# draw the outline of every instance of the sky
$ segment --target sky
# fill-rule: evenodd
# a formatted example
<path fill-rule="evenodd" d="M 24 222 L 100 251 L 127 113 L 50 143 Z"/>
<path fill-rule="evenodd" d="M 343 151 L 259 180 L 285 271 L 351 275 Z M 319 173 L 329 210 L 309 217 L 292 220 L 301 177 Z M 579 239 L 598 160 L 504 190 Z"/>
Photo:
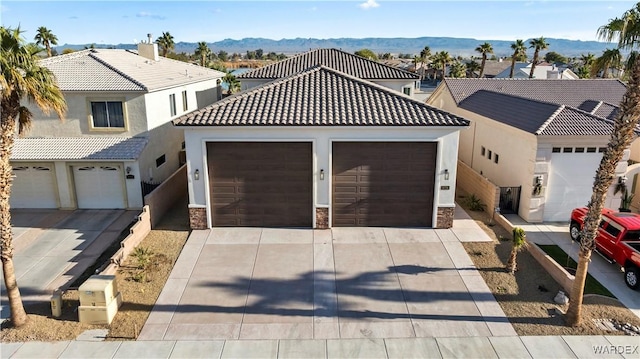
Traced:
<path fill-rule="evenodd" d="M 525 1 L 513 0 L 491 1 L 379 0 L 293 1 L 275 0 L 247 1 L 242 0 L 224 1 L 203 0 L 199 1 L 43 1 L 1 0 L 0 5 L 0 21 L 3 27 L 22 28 L 25 39 L 32 41 L 38 27 L 45 26 L 57 36 L 59 44 L 107 44 L 136 43 L 146 39 L 149 32 L 155 39 L 164 32 L 170 32 L 176 42 L 213 42 L 229 38 L 234 39 L 257 37 L 278 40 L 284 38 L 307 38 L 424 37 L 451 37 L 484 40 L 512 40 L 538 37 L 593 41 L 597 40 L 597 28 L 635 6 L 636 1 L 591 1 L 565 0 Z"/>

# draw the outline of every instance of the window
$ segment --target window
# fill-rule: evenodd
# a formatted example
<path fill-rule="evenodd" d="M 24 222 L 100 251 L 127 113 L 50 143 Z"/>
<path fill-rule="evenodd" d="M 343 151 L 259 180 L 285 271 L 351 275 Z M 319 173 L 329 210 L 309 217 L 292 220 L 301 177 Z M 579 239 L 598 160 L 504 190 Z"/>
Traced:
<path fill-rule="evenodd" d="M 604 231 L 611 235 L 611 236 L 615 238 L 616 237 L 620 234 L 621 231 L 617 228 L 611 225 L 613 224 L 609 223 L 608 224 L 604 229 Z"/>
<path fill-rule="evenodd" d="M 498 164 L 499 162 L 499 155 L 497 154 L 495 154 L 494 159 L 494 163 Z"/>
<path fill-rule="evenodd" d="M 573 148 L 571 147 L 564 147 L 563 149 L 563 153 L 571 153 L 573 152 Z"/>
<path fill-rule="evenodd" d="M 587 153 L 594 153 L 596 152 L 596 148 L 594 147 L 587 147 Z"/>
<path fill-rule="evenodd" d="M 92 125 L 96 128 L 124 128 L 124 118 L 123 103 L 120 101 L 96 101 L 91 103 Z"/>
<path fill-rule="evenodd" d="M 599 147 L 598 150 L 599 153 L 604 153 L 606 149 L 605 147 Z"/>
<path fill-rule="evenodd" d="M 559 153 L 561 152 L 561 148 L 559 147 L 553 147 L 552 149 L 552 153 Z"/>
<path fill-rule="evenodd" d="M 163 153 L 163 155 L 157 158 L 156 161 L 156 167 L 159 167 L 166 162 L 166 157 Z"/>
<path fill-rule="evenodd" d="M 404 87 L 403 89 L 403 93 L 408 96 L 412 95 L 411 94 L 411 88 L 409 87 Z"/>
<path fill-rule="evenodd" d="M 177 113 L 176 107 L 176 103 L 175 94 L 170 94 L 170 100 L 169 98 L 170 106 L 170 110 L 171 116 L 175 116 Z"/>
<path fill-rule="evenodd" d="M 490 150 L 488 150 L 488 153 L 487 158 L 490 159 L 492 158 L 492 151 Z"/>
<path fill-rule="evenodd" d="M 182 96 L 183 110 L 185 113 L 188 109 L 188 106 L 187 91 L 185 90 L 186 91 L 182 91 Z"/>
<path fill-rule="evenodd" d="M 482 146 L 481 149 L 481 156 L 485 156 L 486 150 L 484 146 Z"/>
<path fill-rule="evenodd" d="M 575 149 L 575 153 L 584 153 L 585 149 L 584 147 L 576 147 Z"/>

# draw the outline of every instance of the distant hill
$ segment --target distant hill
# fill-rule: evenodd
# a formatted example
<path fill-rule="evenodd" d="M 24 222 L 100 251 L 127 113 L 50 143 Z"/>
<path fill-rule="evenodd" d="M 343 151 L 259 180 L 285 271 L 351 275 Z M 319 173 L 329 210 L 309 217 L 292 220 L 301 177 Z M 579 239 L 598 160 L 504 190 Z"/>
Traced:
<path fill-rule="evenodd" d="M 510 46 L 513 41 L 493 40 L 481 40 L 469 38 L 429 37 L 421 37 L 417 38 L 343 38 L 327 39 L 301 38 L 274 40 L 262 38 L 246 38 L 239 40 L 227 39 L 207 44 L 215 52 L 223 50 L 229 53 L 243 53 L 261 48 L 266 53 L 271 52 L 291 54 L 307 51 L 314 48 L 338 48 L 351 52 L 366 48 L 378 53 L 388 53 L 397 54 L 401 53 L 418 54 L 425 46 L 429 46 L 433 52 L 442 51 L 447 51 L 453 56 L 461 56 L 466 57 L 478 54 L 473 51 L 478 45 L 486 41 L 492 44 L 496 56 L 508 56 L 512 53 Z M 554 51 L 568 57 L 578 56 L 590 52 L 598 56 L 607 48 L 613 48 L 616 44 L 593 41 L 587 41 L 547 38 L 546 40 L 550 45 L 548 51 Z M 198 43 L 178 42 L 175 46 L 175 52 L 193 53 Z M 133 44 L 100 44 L 95 47 L 106 48 L 133 49 L 137 46 Z M 78 45 L 66 44 L 55 48 L 60 52 L 65 48 L 82 49 L 91 44 L 84 44 Z M 533 52 L 529 50 L 529 57 Z M 528 43 L 528 39 L 524 41 Z"/>

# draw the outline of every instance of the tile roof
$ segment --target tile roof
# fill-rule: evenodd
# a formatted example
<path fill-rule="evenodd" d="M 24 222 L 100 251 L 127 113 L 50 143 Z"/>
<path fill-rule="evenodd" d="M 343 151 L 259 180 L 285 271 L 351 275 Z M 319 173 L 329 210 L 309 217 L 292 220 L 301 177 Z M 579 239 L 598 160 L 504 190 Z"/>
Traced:
<path fill-rule="evenodd" d="M 393 67 L 340 50 L 336 49 L 315 49 L 263 67 L 243 73 L 236 78 L 241 79 L 257 79 L 274 80 L 280 78 L 287 77 L 318 65 L 323 65 L 362 79 L 371 80 L 384 80 L 399 79 L 416 80 L 420 77 L 413 73 Z"/>
<path fill-rule="evenodd" d="M 317 66 L 300 73 L 259 86 L 213 104 L 203 109 L 192 112 L 173 121 L 176 126 L 469 126 L 469 121 L 411 98 L 401 93 L 349 75 L 325 66 Z"/>
<path fill-rule="evenodd" d="M 144 149 L 148 141 L 146 138 L 133 137 L 109 137 L 95 136 L 93 137 L 67 137 L 45 138 L 27 137 L 29 138 L 16 138 L 11 160 L 17 161 L 20 160 L 137 160 Z"/>
<path fill-rule="evenodd" d="M 619 80 L 597 79 L 569 80 L 535 79 L 463 79 L 445 78 L 444 82 L 457 104 L 459 104 L 468 97 L 481 90 L 501 93 L 533 100 L 579 108 L 588 101 L 605 102 L 611 104 L 619 104 L 626 90 L 625 84 Z"/>
<path fill-rule="evenodd" d="M 594 115 L 576 108 L 509 95 L 503 93 L 484 90 L 480 90 L 467 97 L 460 103 L 459 107 L 505 124 L 536 135 L 558 136 L 563 135 L 610 135 L 613 129 L 613 123 L 609 120 Z"/>
<path fill-rule="evenodd" d="M 213 79 L 222 78 L 225 73 L 195 65 L 162 57 L 157 61 L 150 60 L 130 50 L 110 49 L 90 49 L 40 60 L 41 64 L 51 70 L 57 78 L 60 88 L 65 91 L 152 91 Z"/>

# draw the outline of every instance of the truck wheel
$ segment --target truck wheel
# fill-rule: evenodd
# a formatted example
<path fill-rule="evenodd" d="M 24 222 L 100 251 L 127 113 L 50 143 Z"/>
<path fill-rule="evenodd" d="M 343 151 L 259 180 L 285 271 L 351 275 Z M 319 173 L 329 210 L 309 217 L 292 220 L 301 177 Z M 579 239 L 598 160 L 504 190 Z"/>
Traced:
<path fill-rule="evenodd" d="M 639 271 L 637 267 L 631 266 L 625 268 L 625 282 L 629 288 L 636 290 L 640 288 L 639 275 Z"/>
<path fill-rule="evenodd" d="M 570 236 L 573 241 L 580 241 L 580 234 L 581 230 L 579 224 L 575 222 L 572 222 L 570 226 L 570 231 L 569 229 Z"/>

